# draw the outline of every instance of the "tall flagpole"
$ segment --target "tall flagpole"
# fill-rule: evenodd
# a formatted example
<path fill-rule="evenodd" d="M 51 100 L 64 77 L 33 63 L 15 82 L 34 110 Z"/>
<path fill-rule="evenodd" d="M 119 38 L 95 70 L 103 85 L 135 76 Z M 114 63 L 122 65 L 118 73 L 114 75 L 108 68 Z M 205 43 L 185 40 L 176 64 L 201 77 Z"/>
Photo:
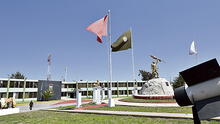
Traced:
<path fill-rule="evenodd" d="M 197 53 L 195 55 L 196 61 L 196 65 L 198 65 L 198 50 Z"/>
<path fill-rule="evenodd" d="M 132 51 L 131 49 L 132 55 L 132 64 L 133 74 L 132 75 L 133 81 L 136 81 L 135 77 L 135 73 L 134 60 L 134 53 L 133 48 L 134 50 L 133 43 L 133 39 L 132 32 L 132 28 L 130 28 L 131 34 L 131 45 L 132 49 L 131 47 Z M 136 84 L 135 82 L 134 84 Z"/>
<path fill-rule="evenodd" d="M 198 65 L 198 46 L 196 47 L 195 45 L 196 51 L 196 56 L 195 54 L 196 58 L 196 65 Z"/>
<path fill-rule="evenodd" d="M 109 69 L 110 83 L 110 87 L 108 92 L 109 94 L 108 93 L 109 97 L 109 102 L 108 106 L 110 107 L 114 107 L 115 106 L 112 98 L 112 60 L 111 45 L 111 20 L 110 15 L 111 17 L 110 10 L 108 10 L 108 29 L 107 27 L 108 31 L 108 35 L 109 47 Z"/>
<path fill-rule="evenodd" d="M 65 69 L 65 75 L 64 80 L 66 83 L 67 79 L 67 66 Z"/>
<path fill-rule="evenodd" d="M 111 54 L 112 56 L 111 49 L 111 25 L 110 14 L 110 10 L 108 10 L 108 29 L 107 27 L 108 31 L 108 35 L 109 49 L 109 69 L 110 83 L 110 90 L 112 90 L 112 58 Z M 111 98 L 111 95 L 110 96 Z"/>

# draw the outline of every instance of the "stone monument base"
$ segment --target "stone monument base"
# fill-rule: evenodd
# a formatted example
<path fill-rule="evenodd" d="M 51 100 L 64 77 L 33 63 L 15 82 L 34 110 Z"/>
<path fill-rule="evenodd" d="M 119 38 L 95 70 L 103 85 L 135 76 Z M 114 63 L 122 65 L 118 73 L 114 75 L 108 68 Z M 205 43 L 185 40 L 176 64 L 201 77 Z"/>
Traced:
<path fill-rule="evenodd" d="M 108 107 L 115 107 L 115 104 L 114 99 L 110 98 L 108 100 Z"/>
<path fill-rule="evenodd" d="M 174 99 L 174 96 L 158 95 L 133 95 L 134 98 L 139 99 L 159 99 L 163 100 L 168 99 Z"/>
<path fill-rule="evenodd" d="M 5 115 L 12 114 L 19 113 L 20 109 L 18 108 L 10 108 L 6 109 L 0 109 L 0 116 Z"/>

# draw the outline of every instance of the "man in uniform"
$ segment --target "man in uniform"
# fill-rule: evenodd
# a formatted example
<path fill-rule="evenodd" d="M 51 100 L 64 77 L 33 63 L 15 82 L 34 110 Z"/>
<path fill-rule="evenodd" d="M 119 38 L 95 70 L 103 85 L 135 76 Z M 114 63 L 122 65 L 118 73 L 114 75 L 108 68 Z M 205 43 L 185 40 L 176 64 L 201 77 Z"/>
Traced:
<path fill-rule="evenodd" d="M 157 59 L 155 63 L 154 60 L 151 65 L 152 74 L 154 78 L 158 78 L 159 77 L 157 65 L 158 61 Z"/>

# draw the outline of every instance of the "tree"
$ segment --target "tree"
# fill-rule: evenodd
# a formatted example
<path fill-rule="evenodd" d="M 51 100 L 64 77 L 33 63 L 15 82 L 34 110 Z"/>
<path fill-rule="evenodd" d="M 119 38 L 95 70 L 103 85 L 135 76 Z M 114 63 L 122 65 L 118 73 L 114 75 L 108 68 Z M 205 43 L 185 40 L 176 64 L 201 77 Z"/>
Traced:
<path fill-rule="evenodd" d="M 144 70 L 139 70 L 139 77 L 141 74 L 142 78 L 142 81 L 147 81 L 153 78 L 153 74 L 152 76 L 151 72 L 148 72 Z"/>
<path fill-rule="evenodd" d="M 52 97 L 54 95 L 52 90 L 48 89 L 43 92 L 44 100 L 48 101 L 50 97 Z"/>
<path fill-rule="evenodd" d="M 173 88 L 175 89 L 179 87 L 184 85 L 185 83 L 185 82 L 182 76 L 180 75 L 174 79 L 173 82 Z"/>
<path fill-rule="evenodd" d="M 20 72 L 16 72 L 16 73 L 10 75 L 9 77 L 13 79 L 25 79 L 26 77 L 22 74 Z"/>

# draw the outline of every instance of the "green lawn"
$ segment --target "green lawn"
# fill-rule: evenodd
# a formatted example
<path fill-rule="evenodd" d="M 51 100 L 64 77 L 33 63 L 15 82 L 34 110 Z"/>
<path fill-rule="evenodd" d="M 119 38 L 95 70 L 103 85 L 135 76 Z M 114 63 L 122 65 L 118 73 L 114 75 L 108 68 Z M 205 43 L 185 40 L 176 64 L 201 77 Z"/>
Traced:
<path fill-rule="evenodd" d="M 76 107 L 76 105 L 72 105 L 70 106 L 61 106 L 53 108 L 54 109 L 72 109 Z"/>
<path fill-rule="evenodd" d="M 128 97 L 120 100 L 119 101 L 129 102 L 142 103 L 156 103 L 154 102 L 159 103 L 165 103 L 176 102 L 175 99 L 159 100 L 161 99 L 136 99 L 132 97 Z"/>
<path fill-rule="evenodd" d="M 194 122 L 190 119 L 170 119 L 152 118 L 142 117 L 124 116 L 106 115 L 86 114 L 69 113 L 65 112 L 61 112 L 43 111 L 31 111 L 33 112 L 29 112 L 11 115 L 4 116 L 0 116 L 0 124 L 191 124 Z M 203 121 L 202 124 L 219 124 L 219 122 L 215 121 Z"/>
<path fill-rule="evenodd" d="M 92 108 L 88 108 L 91 110 L 102 110 L 117 111 L 129 111 L 144 112 L 154 112 L 169 113 L 192 113 L 191 107 L 140 107 L 124 106 L 117 106 L 115 107 L 110 107 L 112 108 L 108 107 Z"/>

